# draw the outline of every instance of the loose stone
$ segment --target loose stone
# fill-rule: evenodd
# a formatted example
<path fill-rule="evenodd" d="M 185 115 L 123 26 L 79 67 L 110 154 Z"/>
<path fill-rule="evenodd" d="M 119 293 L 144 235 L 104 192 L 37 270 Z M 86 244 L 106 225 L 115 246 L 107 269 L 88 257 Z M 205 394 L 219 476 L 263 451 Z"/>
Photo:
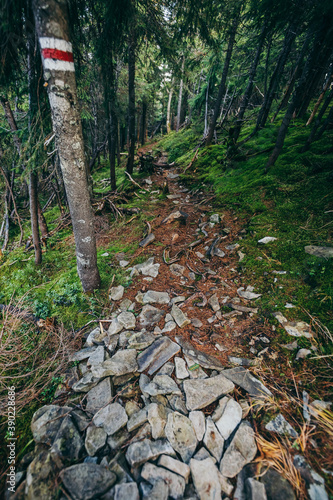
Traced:
<path fill-rule="evenodd" d="M 106 433 L 110 436 L 116 433 L 116 432 L 127 424 L 128 418 L 124 408 L 118 403 L 112 403 L 103 408 L 96 413 L 93 419 L 93 422 L 96 427 L 103 427 Z"/>
<path fill-rule="evenodd" d="M 189 418 L 191 421 L 198 440 L 199 442 L 202 441 L 206 431 L 206 425 L 205 416 L 203 412 L 199 411 L 191 411 L 189 414 Z"/>
<path fill-rule="evenodd" d="M 265 489 L 265 485 L 262 483 L 252 478 L 248 478 L 245 483 L 246 487 L 247 498 L 250 500 L 267 500 L 266 490 Z"/>
<path fill-rule="evenodd" d="M 116 485 L 114 491 L 114 500 L 140 500 L 140 498 L 138 488 L 136 483 L 134 482 L 130 482 L 132 483 L 118 484 Z"/>
<path fill-rule="evenodd" d="M 169 456 L 165 455 L 161 455 L 158 461 L 158 465 L 166 468 L 175 473 L 180 475 L 185 479 L 186 483 L 188 482 L 190 474 L 190 467 L 186 464 Z"/>
<path fill-rule="evenodd" d="M 263 385 L 261 381 L 255 378 L 249 371 L 242 367 L 236 367 L 236 368 L 224 370 L 223 373 L 224 376 L 248 392 L 251 396 L 259 398 L 263 398 L 268 396 L 272 396 L 272 393 Z"/>
<path fill-rule="evenodd" d="M 146 463 L 143 468 L 141 472 L 141 476 L 149 482 L 154 485 L 157 481 L 162 480 L 168 484 L 169 488 L 169 495 L 172 499 L 176 500 L 180 500 L 184 498 L 184 493 L 186 484 L 184 478 L 179 475 L 172 472 L 161 467 L 158 467 L 150 463 Z"/>
<path fill-rule="evenodd" d="M 120 323 L 126 330 L 130 330 L 135 328 L 136 324 L 136 319 L 133 313 L 129 312 L 125 311 L 127 312 L 123 312 L 117 317 L 118 323 Z"/>
<path fill-rule="evenodd" d="M 111 378 L 107 377 L 96 385 L 95 387 L 88 392 L 87 397 L 86 410 L 94 414 L 103 407 L 109 403 L 112 397 L 112 393 Z"/>
<path fill-rule="evenodd" d="M 85 443 L 85 447 L 87 451 L 88 455 L 92 456 L 96 455 L 99 450 L 102 449 L 106 442 L 107 434 L 103 428 L 99 428 L 92 424 L 87 428 Z"/>
<path fill-rule="evenodd" d="M 214 423 L 211 418 L 206 418 L 206 430 L 203 441 L 206 447 L 214 458 L 219 462 L 222 456 L 224 445 L 224 439 L 218 431 Z"/>
<path fill-rule="evenodd" d="M 127 423 L 127 428 L 129 432 L 131 432 L 142 426 L 147 420 L 147 409 L 143 409 L 133 414 L 130 418 Z"/>
<path fill-rule="evenodd" d="M 139 319 L 141 327 L 153 326 L 154 325 L 160 321 L 163 317 L 165 312 L 153 306 L 149 305 L 145 305 L 142 309 L 142 310 L 139 316 Z"/>
<path fill-rule="evenodd" d="M 197 492 L 199 496 L 200 500 L 221 500 L 221 487 L 218 474 L 218 470 L 211 458 L 208 458 L 204 460 L 200 460 L 191 459 L 190 463 L 190 467 L 193 481 Z"/>
<path fill-rule="evenodd" d="M 143 304 L 149 304 L 153 303 L 162 304 L 169 304 L 170 300 L 170 297 L 168 293 L 164 292 L 153 291 L 149 290 L 151 291 L 146 292 L 143 297 Z"/>
<path fill-rule="evenodd" d="M 222 395 L 232 392 L 234 389 L 234 384 L 222 375 L 220 375 L 208 379 L 186 380 L 184 381 L 183 385 L 186 397 L 186 403 L 187 409 L 191 411 L 204 408 L 218 399 Z"/>
<path fill-rule="evenodd" d="M 293 427 L 289 424 L 281 413 L 279 413 L 275 418 L 266 424 L 265 428 L 270 431 L 282 435 L 289 435 L 290 437 L 297 438 L 298 436 L 297 432 L 293 429 Z"/>
<path fill-rule="evenodd" d="M 121 285 L 120 285 L 116 287 L 112 287 L 110 291 L 110 299 L 114 301 L 117 301 L 122 299 L 124 292 L 124 287 Z"/>
<path fill-rule="evenodd" d="M 151 425 L 152 439 L 165 438 L 165 431 L 164 431 L 167 420 L 167 416 L 165 407 L 162 404 L 153 403 L 148 406 L 148 421 Z"/>
<path fill-rule="evenodd" d="M 189 377 L 189 374 L 186 368 L 186 364 L 184 360 L 183 359 L 179 357 L 175 357 L 174 359 L 176 372 L 176 377 L 181 380 L 185 379 Z"/>
<path fill-rule="evenodd" d="M 216 426 L 222 436 L 225 440 L 229 438 L 232 433 L 240 423 L 242 419 L 242 408 L 234 399 L 230 398 L 224 408 L 222 415 L 216 422 Z"/>
<path fill-rule="evenodd" d="M 116 481 L 116 475 L 105 467 L 92 463 L 81 463 L 67 468 L 61 471 L 60 477 L 63 482 L 66 489 L 70 494 L 74 500 L 88 500 L 107 492 L 113 485 Z"/>
<path fill-rule="evenodd" d="M 104 361 L 101 365 L 92 367 L 92 374 L 97 377 L 118 376 L 124 375 L 130 373 L 136 372 L 138 367 L 136 359 L 137 353 L 135 349 L 128 349 L 124 350 L 120 350 L 108 360 Z"/>
<path fill-rule="evenodd" d="M 148 373 L 151 375 L 157 371 L 162 366 L 172 357 L 180 351 L 180 346 L 174 342 L 173 342 L 167 337 L 162 337 L 158 339 L 150 346 L 138 356 L 137 361 L 139 369 L 139 373 L 145 370 L 149 367 Z"/>
<path fill-rule="evenodd" d="M 34 413 L 31 423 L 31 429 L 34 439 L 36 443 L 44 443 L 50 445 L 52 444 L 62 423 L 63 417 L 70 412 L 71 412 L 72 408 L 66 406 L 62 407 L 55 405 L 46 405 L 41 408 Z"/>
<path fill-rule="evenodd" d="M 191 421 L 185 416 L 178 412 L 169 413 L 165 431 L 166 436 L 172 446 L 181 456 L 183 461 L 187 463 L 193 455 L 195 451 L 198 442 Z"/>
<path fill-rule="evenodd" d="M 180 395 L 182 394 L 177 384 L 172 378 L 167 375 L 156 375 L 153 380 L 153 381 L 148 384 L 144 387 L 144 391 L 151 396 L 155 396 L 159 394 L 176 394 Z"/>
<path fill-rule="evenodd" d="M 220 306 L 218 298 L 216 294 L 213 294 L 208 301 L 208 303 L 211 307 L 214 312 L 216 312 L 220 310 Z"/>
<path fill-rule="evenodd" d="M 257 448 L 252 427 L 247 422 L 243 422 L 237 431 L 230 445 L 224 454 L 220 466 L 220 471 L 223 476 L 230 478 L 235 477 L 242 469 L 245 465 L 253 460 L 257 452 Z"/>
<path fill-rule="evenodd" d="M 126 454 L 126 458 L 129 463 L 132 467 L 137 467 L 141 465 L 149 460 L 155 460 L 159 456 L 163 454 L 175 456 L 175 452 L 170 445 L 166 440 L 158 440 L 153 442 L 149 439 L 146 439 L 130 444 L 127 450 Z"/>
<path fill-rule="evenodd" d="M 187 317 L 181 310 L 178 306 L 174 304 L 171 310 L 171 314 L 179 327 L 182 328 L 187 325 L 190 324 L 190 320 Z"/>

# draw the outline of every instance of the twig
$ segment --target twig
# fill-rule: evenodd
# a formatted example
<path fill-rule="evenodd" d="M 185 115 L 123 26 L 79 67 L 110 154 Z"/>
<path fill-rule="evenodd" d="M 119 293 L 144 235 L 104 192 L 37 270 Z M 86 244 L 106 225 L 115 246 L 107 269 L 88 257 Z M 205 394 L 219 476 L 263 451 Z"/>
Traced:
<path fill-rule="evenodd" d="M 129 173 L 125 171 L 125 173 L 128 177 L 131 182 L 140 189 L 141 189 L 148 192 L 148 190 L 140 186 L 132 177 Z"/>

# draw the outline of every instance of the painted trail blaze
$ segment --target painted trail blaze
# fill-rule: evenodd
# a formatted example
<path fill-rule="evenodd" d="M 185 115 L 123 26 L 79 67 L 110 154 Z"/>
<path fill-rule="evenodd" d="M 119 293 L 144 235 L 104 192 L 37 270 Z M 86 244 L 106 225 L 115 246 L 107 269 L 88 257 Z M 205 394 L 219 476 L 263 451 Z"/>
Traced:
<path fill-rule="evenodd" d="M 72 44 L 66 40 L 49 37 L 42 37 L 38 40 L 40 40 L 41 49 L 43 60 L 43 64 L 45 69 L 61 71 L 74 71 L 74 62 L 72 48 Z"/>

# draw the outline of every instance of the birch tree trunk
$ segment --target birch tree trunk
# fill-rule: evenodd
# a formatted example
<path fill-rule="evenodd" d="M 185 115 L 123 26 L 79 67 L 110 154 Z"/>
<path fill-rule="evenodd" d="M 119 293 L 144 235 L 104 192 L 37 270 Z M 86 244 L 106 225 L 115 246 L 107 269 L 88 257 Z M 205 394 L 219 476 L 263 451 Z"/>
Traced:
<path fill-rule="evenodd" d="M 171 107 L 173 92 L 173 79 L 172 79 L 169 93 L 167 109 L 167 117 L 166 121 L 167 133 L 170 133 L 171 131 Z"/>
<path fill-rule="evenodd" d="M 129 153 L 126 170 L 129 174 L 133 174 L 134 163 L 135 141 L 136 137 L 135 136 L 135 75 L 136 53 L 135 54 L 136 46 L 136 35 L 133 27 L 129 36 L 128 57 L 128 93 L 129 97 L 128 110 L 128 124 L 129 146 Z"/>
<path fill-rule="evenodd" d="M 182 66 L 181 71 L 182 75 L 180 81 L 179 92 L 177 110 L 177 116 L 176 131 L 178 132 L 180 127 L 181 121 L 181 120 L 182 101 L 184 81 L 183 83 L 184 73 L 185 61 L 185 57 L 183 54 L 182 61 Z"/>
<path fill-rule="evenodd" d="M 78 272 L 84 291 L 92 291 L 100 286 L 100 278 L 97 266 L 97 257 L 93 214 L 91 206 L 88 187 L 87 172 L 81 122 L 78 104 L 72 46 L 70 42 L 67 6 L 66 0 L 33 0 L 33 7 L 43 63 L 45 81 L 47 85 L 53 124 L 61 167 L 71 216 L 75 240 Z"/>

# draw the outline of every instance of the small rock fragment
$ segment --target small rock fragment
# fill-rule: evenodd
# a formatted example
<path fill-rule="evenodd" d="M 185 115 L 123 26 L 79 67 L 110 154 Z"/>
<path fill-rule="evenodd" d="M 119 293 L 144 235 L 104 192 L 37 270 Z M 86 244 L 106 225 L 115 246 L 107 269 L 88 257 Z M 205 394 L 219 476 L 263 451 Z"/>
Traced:
<path fill-rule="evenodd" d="M 265 244 L 272 242 L 276 240 L 277 240 L 277 238 L 268 236 L 263 238 L 259 240 L 258 239 L 258 243 Z"/>
<path fill-rule="evenodd" d="M 221 460 L 220 469 L 221 474 L 228 478 L 235 477 L 242 469 L 245 465 L 253 460 L 257 452 L 257 448 L 254 435 L 254 432 L 251 426 L 247 423 L 243 422 L 238 429 L 230 445 L 227 449 Z"/>
<path fill-rule="evenodd" d="M 171 310 L 171 314 L 179 327 L 182 328 L 189 324 L 190 324 L 190 320 L 187 317 L 181 310 L 178 306 L 174 304 Z"/>
<path fill-rule="evenodd" d="M 203 412 L 199 411 L 191 411 L 189 414 L 189 418 L 191 421 L 198 440 L 199 442 L 202 441 L 206 431 L 206 425 L 205 416 Z"/>
<path fill-rule="evenodd" d="M 158 461 L 158 465 L 166 468 L 167 469 L 180 475 L 185 479 L 186 483 L 188 482 L 190 473 L 190 467 L 186 464 L 169 456 L 165 455 L 161 455 Z"/>
<path fill-rule="evenodd" d="M 183 359 L 179 357 L 175 357 L 174 359 L 176 372 L 176 377 L 181 380 L 185 379 L 189 377 L 189 374 L 186 368 L 186 364 L 184 360 Z"/>
<path fill-rule="evenodd" d="M 93 419 L 93 422 L 96 427 L 103 427 L 106 433 L 110 436 L 116 433 L 116 432 L 127 424 L 128 418 L 124 408 L 118 403 L 112 403 L 103 408 L 96 413 Z"/>
<path fill-rule="evenodd" d="M 122 299 L 124 292 L 124 287 L 121 285 L 120 285 L 116 287 L 112 287 L 110 291 L 110 299 L 114 301 L 117 301 Z"/>
<path fill-rule="evenodd" d="M 234 390 L 234 384 L 227 379 L 221 374 L 219 375 L 208 379 L 186 380 L 184 382 L 184 389 L 186 397 L 186 406 L 190 411 L 204 408 L 216 400 L 221 396 Z"/>
<path fill-rule="evenodd" d="M 165 429 L 166 436 L 172 446 L 181 456 L 184 462 L 187 463 L 194 454 L 198 441 L 191 422 L 187 417 L 178 412 L 173 412 L 168 415 L 167 423 Z"/>
<path fill-rule="evenodd" d="M 201 460 L 191 459 L 190 464 L 191 473 L 194 485 L 195 485 L 196 491 L 200 499 L 201 500 L 221 500 L 221 487 L 219 479 L 218 470 L 211 458 L 206 458 L 205 460 Z"/>
<path fill-rule="evenodd" d="M 203 441 L 206 447 L 214 458 L 219 462 L 222 456 L 224 444 L 224 439 L 218 431 L 214 423 L 211 418 L 206 418 L 206 430 L 205 435 Z"/>
<path fill-rule="evenodd" d="M 298 434 L 293 428 L 286 420 L 280 412 L 275 418 L 266 424 L 265 428 L 270 431 L 282 435 L 289 435 L 290 437 L 297 438 Z"/>

